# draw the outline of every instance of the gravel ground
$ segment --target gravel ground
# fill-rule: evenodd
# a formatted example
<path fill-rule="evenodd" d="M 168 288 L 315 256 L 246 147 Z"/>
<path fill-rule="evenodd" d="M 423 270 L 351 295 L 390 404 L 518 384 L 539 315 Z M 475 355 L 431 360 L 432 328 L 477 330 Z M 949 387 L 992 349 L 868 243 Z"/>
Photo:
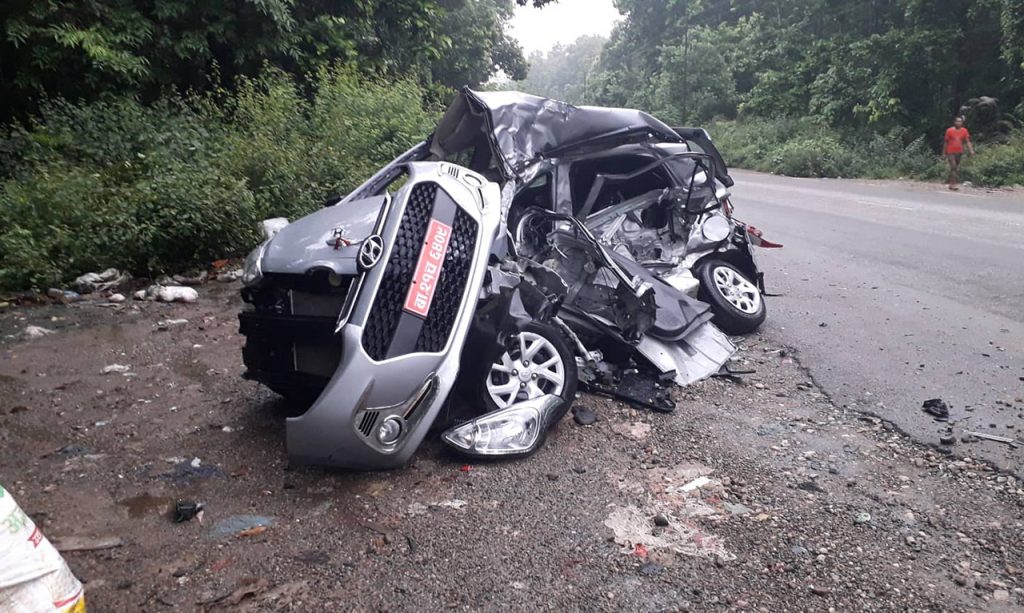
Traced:
<path fill-rule="evenodd" d="M 570 416 L 556 427 L 544 448 L 525 460 L 466 464 L 435 443 L 426 444 L 405 470 L 366 474 L 288 468 L 284 447 L 284 403 L 264 388 L 242 381 L 235 286 L 207 285 L 197 305 L 133 304 L 103 307 L 96 304 L 0 308 L 0 480 L 50 537 L 117 537 L 120 547 L 64 554 L 73 571 L 85 582 L 90 611 L 233 610 L 738 610 L 1017 610 L 1024 605 L 1024 484 L 966 456 L 982 442 L 945 449 L 916 445 L 885 422 L 838 409 L 817 388 L 800 365 L 799 352 L 760 335 L 742 339 L 737 367 L 757 370 L 736 380 L 714 379 L 676 392 L 678 407 L 670 416 L 639 411 L 607 399 L 583 396 L 576 403 L 596 411 L 598 423 L 579 427 Z M 202 518 L 175 524 L 168 515 L 177 498 L 204 503 Z M 27 324 L 49 327 L 55 333 L 29 341 L 20 337 Z M 101 373 L 111 364 L 125 365 L 128 372 Z"/>

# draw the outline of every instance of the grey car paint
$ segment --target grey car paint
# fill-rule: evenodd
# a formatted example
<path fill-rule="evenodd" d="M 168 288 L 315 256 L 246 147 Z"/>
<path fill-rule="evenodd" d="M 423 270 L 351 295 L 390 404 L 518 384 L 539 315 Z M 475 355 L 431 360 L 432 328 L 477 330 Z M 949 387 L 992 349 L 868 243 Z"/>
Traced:
<path fill-rule="evenodd" d="M 298 463 L 316 463 L 356 469 L 387 469 L 404 465 L 418 447 L 448 396 L 459 369 L 460 351 L 475 310 L 476 293 L 482 283 L 490 250 L 500 220 L 501 198 L 499 187 L 460 167 L 460 178 L 451 176 L 449 164 L 424 162 L 409 164 L 409 180 L 396 194 L 381 235 L 387 248 L 381 262 L 388 260 L 409 194 L 416 184 L 426 181 L 436 182 L 478 223 L 477 248 L 460 310 L 446 347 L 439 353 L 413 353 L 377 362 L 367 355 L 361 342 L 364 325 L 375 300 L 385 266 L 379 265 L 367 272 L 351 315 L 337 336 L 343 350 L 340 366 L 312 407 L 305 414 L 287 420 L 287 445 L 290 458 Z M 356 420 L 367 409 L 396 414 L 395 409 L 419 394 L 431 380 L 433 385 L 411 421 L 402 424 L 404 435 L 393 445 L 381 445 L 358 432 Z M 296 235 L 311 241 L 324 237 L 323 233 L 301 232 Z M 273 265 L 294 266 L 280 259 L 265 265 L 263 270 L 274 273 Z M 344 210 L 361 201 L 353 201 L 338 210 Z M 370 213 L 365 212 L 357 218 L 366 221 Z M 309 243 L 309 248 L 315 253 L 319 248 Z M 373 224 L 361 228 L 369 233 Z"/>
<path fill-rule="evenodd" d="M 379 196 L 349 202 L 344 207 L 332 206 L 323 208 L 281 228 L 267 244 L 260 266 L 264 272 L 299 274 L 318 268 L 326 268 L 340 275 L 352 275 L 357 273 L 356 260 L 361 240 L 372 233 L 387 197 Z"/>
<path fill-rule="evenodd" d="M 287 421 L 287 445 L 292 461 L 366 469 L 392 468 L 405 464 L 419 445 L 446 400 L 458 374 L 461 353 L 496 236 L 507 237 L 507 217 L 513 194 L 544 170 L 553 172 L 556 209 L 572 217 L 572 196 L 566 163 L 626 144 L 668 142 L 684 148 L 682 137 L 660 121 L 637 110 L 578 107 L 515 92 L 479 93 L 465 89 L 457 97 L 432 136 L 390 163 L 336 204 L 286 226 L 263 247 L 257 269 L 265 273 L 303 274 L 320 268 L 354 278 L 350 299 L 339 315 L 335 338 L 340 347 L 338 366 L 310 410 Z M 428 180 L 439 183 L 460 208 L 477 220 L 478 234 L 467 283 L 447 345 L 437 353 L 413 353 L 376 361 L 363 349 L 362 334 L 372 310 L 408 198 L 415 185 Z M 691 345 L 666 347 L 661 341 L 647 342 L 641 350 L 660 368 L 691 380 L 709 374 L 711 366 L 694 370 L 685 367 L 698 354 L 720 365 L 733 350 L 721 334 L 689 334 Z M 381 236 L 385 250 L 378 266 L 361 272 L 355 263 L 361 241 L 374 232 Z M 371 428 L 386 422 L 402 433 L 395 441 L 370 436 L 361 419 L 372 412 Z M 383 190 L 406 170 L 410 176 L 391 201 Z M 472 157 L 468 164 L 482 175 L 449 163 L 419 161 L 447 159 Z M 414 413 L 406 413 L 411 402 L 422 403 Z M 573 220 L 585 236 L 594 239 L 579 221 Z M 711 327 L 706 321 L 689 320 L 693 326 Z M 619 265 L 604 262 L 615 272 Z"/>
<path fill-rule="evenodd" d="M 520 178 L 533 161 L 590 146 L 607 148 L 610 141 L 617 139 L 656 138 L 663 141 L 682 142 L 682 137 L 670 127 L 647 113 L 638 110 L 600 107 L 575 106 L 563 102 L 513 91 L 495 91 L 479 92 L 464 88 L 457 95 L 440 122 L 431 141 L 431 152 L 440 159 L 475 146 L 481 136 L 485 136 L 496 158 L 497 164 L 506 179 Z"/>

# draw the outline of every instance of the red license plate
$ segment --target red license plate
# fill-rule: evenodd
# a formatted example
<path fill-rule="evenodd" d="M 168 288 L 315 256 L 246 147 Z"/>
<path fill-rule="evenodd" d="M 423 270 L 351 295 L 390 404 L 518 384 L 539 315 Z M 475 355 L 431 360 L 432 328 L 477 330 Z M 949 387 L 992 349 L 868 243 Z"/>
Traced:
<path fill-rule="evenodd" d="M 451 226 L 431 218 L 411 284 L 404 305 L 404 310 L 424 318 L 428 315 L 442 268 L 444 259 L 449 246 L 452 230 Z"/>

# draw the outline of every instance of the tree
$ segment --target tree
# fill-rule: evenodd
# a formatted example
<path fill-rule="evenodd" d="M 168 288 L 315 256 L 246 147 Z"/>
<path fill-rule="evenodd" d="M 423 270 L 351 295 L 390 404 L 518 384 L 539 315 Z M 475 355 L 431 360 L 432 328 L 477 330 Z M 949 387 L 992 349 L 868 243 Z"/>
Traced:
<path fill-rule="evenodd" d="M 512 0 L 208 0 L 49 0 L 9 0 L 0 7 L 0 84 L 5 94 L 0 104 L 0 120 L 34 110 L 41 99 L 48 96 L 93 99 L 109 93 L 126 93 L 150 101 L 169 88 L 180 90 L 231 87 L 237 76 L 255 76 L 266 63 L 300 76 L 313 73 L 328 64 L 349 65 L 365 73 L 394 77 L 413 74 L 425 84 L 439 83 L 451 87 L 480 83 L 499 70 L 521 77 L 526 66 L 519 44 L 507 36 L 505 27 L 515 6 Z M 541 7 L 551 0 L 536 0 L 532 5 Z"/>
<path fill-rule="evenodd" d="M 897 125 L 932 134 L 967 100 L 982 95 L 999 98 L 1004 108 L 1018 107 L 1024 113 L 1024 0 L 952 0 L 940 3 L 933 0 L 615 0 L 625 19 L 613 32 L 592 77 L 593 89 L 600 103 L 643 107 L 675 119 L 705 119 L 709 114 L 802 117 L 836 129 L 887 131 Z"/>
<path fill-rule="evenodd" d="M 583 36 L 568 45 L 557 44 L 546 53 L 535 52 L 529 56 L 529 72 L 526 79 L 513 83 L 514 87 L 526 92 L 578 104 L 587 103 L 589 96 L 588 87 L 590 74 L 606 40 L 600 36 Z"/>

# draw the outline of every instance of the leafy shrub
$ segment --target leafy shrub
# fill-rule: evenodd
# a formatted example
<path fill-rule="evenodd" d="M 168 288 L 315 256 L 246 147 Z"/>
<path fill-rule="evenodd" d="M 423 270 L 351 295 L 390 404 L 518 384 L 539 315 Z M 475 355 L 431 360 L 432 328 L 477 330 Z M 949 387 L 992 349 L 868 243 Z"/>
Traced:
<path fill-rule="evenodd" d="M 820 127 L 805 119 L 785 119 L 770 120 L 753 118 L 740 121 L 717 121 L 709 129 L 729 165 L 737 167 L 800 177 L 863 177 L 880 179 L 903 178 L 942 180 L 946 178 L 947 166 L 942 158 L 929 148 L 924 135 L 916 135 L 906 128 L 897 127 L 886 133 L 845 133 Z M 1024 184 L 1024 134 L 1015 134 L 1007 144 L 981 143 L 977 145 L 978 156 L 965 160 L 961 174 L 963 179 L 985 186 Z"/>
<path fill-rule="evenodd" d="M 1007 144 L 976 144 L 976 151 L 977 155 L 973 158 L 966 158 L 962 166 L 961 178 L 982 185 L 1003 186 L 1024 185 L 1024 134 L 1017 133 Z"/>
<path fill-rule="evenodd" d="M 221 257 L 242 255 L 258 241 L 258 221 L 271 216 L 296 217 L 316 209 L 328 196 L 348 192 L 377 168 L 427 135 L 436 117 L 423 109 L 424 90 L 410 81 L 387 84 L 366 80 L 344 70 L 323 70 L 312 79 L 309 92 L 302 92 L 288 75 L 269 71 L 260 79 L 241 82 L 236 92 L 187 99 L 169 98 L 148 107 L 126 98 L 86 104 L 51 101 L 32 124 L 12 127 L 2 142 L 6 177 L 0 184 L 0 288 L 52 285 L 86 271 L 115 266 L 142 276 L 177 272 Z"/>
<path fill-rule="evenodd" d="M 769 163 L 772 172 L 799 177 L 839 177 L 853 174 L 856 161 L 849 151 L 832 135 L 819 135 L 810 137 L 798 138 L 784 143 L 770 159 Z"/>

